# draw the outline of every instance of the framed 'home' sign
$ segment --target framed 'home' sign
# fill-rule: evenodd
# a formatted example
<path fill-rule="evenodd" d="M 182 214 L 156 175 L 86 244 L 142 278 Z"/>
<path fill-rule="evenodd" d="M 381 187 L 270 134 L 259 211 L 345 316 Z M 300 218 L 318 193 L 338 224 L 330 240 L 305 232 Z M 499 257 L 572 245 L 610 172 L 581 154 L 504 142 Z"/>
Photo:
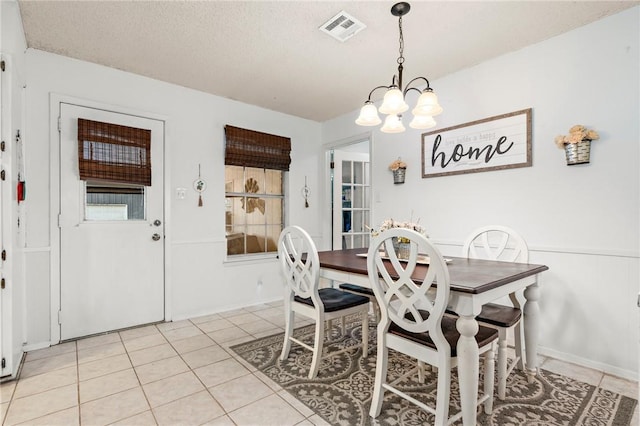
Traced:
<path fill-rule="evenodd" d="M 528 167 L 532 166 L 531 153 L 531 108 L 488 118 L 422 134 L 422 177 L 426 178 L 457 174 L 471 173 L 522 167 Z"/>

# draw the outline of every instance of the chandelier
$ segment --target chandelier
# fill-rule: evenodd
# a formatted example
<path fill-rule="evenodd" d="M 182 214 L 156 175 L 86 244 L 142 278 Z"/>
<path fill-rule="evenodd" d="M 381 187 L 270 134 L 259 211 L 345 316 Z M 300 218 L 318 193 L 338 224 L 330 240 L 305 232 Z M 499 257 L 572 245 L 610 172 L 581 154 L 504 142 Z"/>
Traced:
<path fill-rule="evenodd" d="M 391 14 L 398 17 L 399 23 L 399 56 L 397 60 L 398 66 L 398 75 L 393 75 L 391 86 L 379 86 L 370 91 L 367 101 L 361 109 L 360 114 L 355 123 L 362 126 L 375 126 L 382 123 L 377 111 L 387 116 L 380 131 L 387 133 L 399 133 L 406 130 L 402 122 L 402 114 L 410 108 L 405 101 L 408 92 L 413 91 L 420 93 L 416 106 L 412 109 L 413 119 L 408 126 L 415 129 L 427 129 L 435 126 L 436 122 L 433 117 L 441 113 L 442 109 L 438 102 L 437 96 L 429 86 L 429 81 L 424 77 L 417 77 L 412 80 L 403 88 L 402 82 L 404 58 L 403 54 L 404 46 L 402 23 L 402 17 L 410 11 L 410 5 L 404 1 L 394 5 L 391 9 Z M 377 110 L 370 97 L 379 89 L 386 89 L 382 105 Z M 422 90 L 414 86 L 414 83 L 426 83 L 426 87 Z"/>

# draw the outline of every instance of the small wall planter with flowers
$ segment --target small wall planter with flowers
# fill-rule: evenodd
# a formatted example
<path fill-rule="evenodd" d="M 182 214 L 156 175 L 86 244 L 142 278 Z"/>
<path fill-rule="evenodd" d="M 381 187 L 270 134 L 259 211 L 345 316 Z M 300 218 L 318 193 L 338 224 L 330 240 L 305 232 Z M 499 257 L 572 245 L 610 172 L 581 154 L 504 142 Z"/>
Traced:
<path fill-rule="evenodd" d="M 393 172 L 394 184 L 403 184 L 405 181 L 406 163 L 399 158 L 394 161 L 389 165 L 389 169 Z"/>
<path fill-rule="evenodd" d="M 569 135 L 560 135 L 555 138 L 555 143 L 560 149 L 564 149 L 566 158 L 567 165 L 585 164 L 590 162 L 590 151 L 591 141 L 599 139 L 599 135 L 596 131 L 587 129 L 582 125 L 575 125 L 569 129 Z"/>

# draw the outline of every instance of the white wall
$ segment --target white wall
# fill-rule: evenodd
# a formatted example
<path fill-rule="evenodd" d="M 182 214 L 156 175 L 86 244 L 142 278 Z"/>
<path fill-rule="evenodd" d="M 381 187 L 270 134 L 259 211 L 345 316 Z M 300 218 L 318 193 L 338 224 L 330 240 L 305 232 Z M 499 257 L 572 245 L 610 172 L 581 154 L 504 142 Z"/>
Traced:
<path fill-rule="evenodd" d="M 640 274 L 639 249 L 640 172 L 639 167 L 640 74 L 639 70 L 640 6 L 554 38 L 431 82 L 445 112 L 436 118 L 442 128 L 531 107 L 533 111 L 533 167 L 423 179 L 421 175 L 421 131 L 410 130 L 400 135 L 385 135 L 375 128 L 373 136 L 374 225 L 387 217 L 401 219 L 418 218 L 446 255 L 459 254 L 465 235 L 478 226 L 489 224 L 503 224 L 514 228 L 524 236 L 532 250 L 530 262 L 547 264 L 550 270 L 541 275 L 542 292 L 541 307 L 543 322 L 541 333 L 541 352 L 624 376 L 637 379 L 639 330 L 640 322 L 636 301 Z M 583 124 L 598 131 L 602 139 L 592 142 L 591 164 L 567 167 L 562 153 L 553 142 L 555 135 L 564 134 L 575 124 Z M 362 133 L 363 129 L 352 123 L 358 115 L 356 111 L 323 124 L 324 143 Z M 399 156 L 409 163 L 405 185 L 393 185 L 391 173 L 386 166 Z M 429 72 L 407 66 L 404 72 L 409 79 Z"/>
<path fill-rule="evenodd" d="M 30 171 L 27 245 L 33 254 L 27 259 L 29 272 L 27 310 L 29 319 L 27 340 L 30 348 L 49 343 L 50 337 L 51 270 L 49 252 L 55 253 L 59 248 L 51 245 L 50 220 L 57 215 L 57 208 L 50 206 L 50 194 L 50 149 L 58 144 L 55 124 L 50 122 L 50 96 L 73 97 L 103 104 L 118 109 L 132 110 L 166 117 L 166 157 L 169 215 L 165 220 L 167 227 L 168 291 L 170 318 L 175 320 L 282 298 L 282 288 L 276 260 L 225 263 L 226 244 L 224 222 L 224 128 L 226 124 L 290 137 L 292 141 L 292 163 L 286 190 L 292 194 L 286 213 L 289 223 L 303 225 L 317 239 L 321 233 L 317 210 L 304 209 L 303 198 L 297 199 L 306 176 L 310 187 L 318 187 L 320 124 L 101 66 L 31 49 L 27 51 L 27 115 L 29 134 L 26 157 Z M 198 164 L 208 185 L 203 195 L 204 205 L 198 208 L 196 192 L 191 190 L 193 181 L 198 177 Z M 175 188 L 188 188 L 187 198 L 179 201 L 175 195 Z M 212 78 L 224 78 L 213 71 Z"/>

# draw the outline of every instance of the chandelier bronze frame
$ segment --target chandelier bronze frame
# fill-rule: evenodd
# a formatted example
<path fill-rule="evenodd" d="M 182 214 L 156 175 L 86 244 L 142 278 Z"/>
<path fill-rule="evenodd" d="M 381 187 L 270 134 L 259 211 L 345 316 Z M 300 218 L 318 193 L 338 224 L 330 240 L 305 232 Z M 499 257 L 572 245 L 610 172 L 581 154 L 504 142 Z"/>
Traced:
<path fill-rule="evenodd" d="M 440 114 L 442 109 L 438 102 L 437 97 L 430 86 L 429 80 L 425 77 L 417 77 L 413 79 L 403 88 L 402 82 L 405 58 L 404 57 L 404 40 L 402 22 L 402 17 L 410 11 L 409 3 L 401 2 L 395 4 L 391 9 L 391 14 L 398 17 L 399 35 L 399 56 L 397 60 L 398 66 L 398 74 L 393 76 L 391 85 L 378 86 L 371 90 L 367 100 L 362 108 L 356 124 L 364 126 L 374 126 L 382 123 L 377 113 L 388 114 L 381 131 L 388 133 L 399 133 L 405 130 L 402 120 L 402 113 L 408 110 L 408 106 L 405 101 L 406 95 L 411 91 L 417 91 L 420 95 L 416 106 L 412 111 L 414 118 L 409 127 L 417 129 L 427 129 L 436 126 L 433 116 Z M 377 111 L 371 98 L 378 89 L 387 89 L 383 103 Z M 423 83 L 427 86 L 421 89 L 417 86 L 417 82 Z"/>

